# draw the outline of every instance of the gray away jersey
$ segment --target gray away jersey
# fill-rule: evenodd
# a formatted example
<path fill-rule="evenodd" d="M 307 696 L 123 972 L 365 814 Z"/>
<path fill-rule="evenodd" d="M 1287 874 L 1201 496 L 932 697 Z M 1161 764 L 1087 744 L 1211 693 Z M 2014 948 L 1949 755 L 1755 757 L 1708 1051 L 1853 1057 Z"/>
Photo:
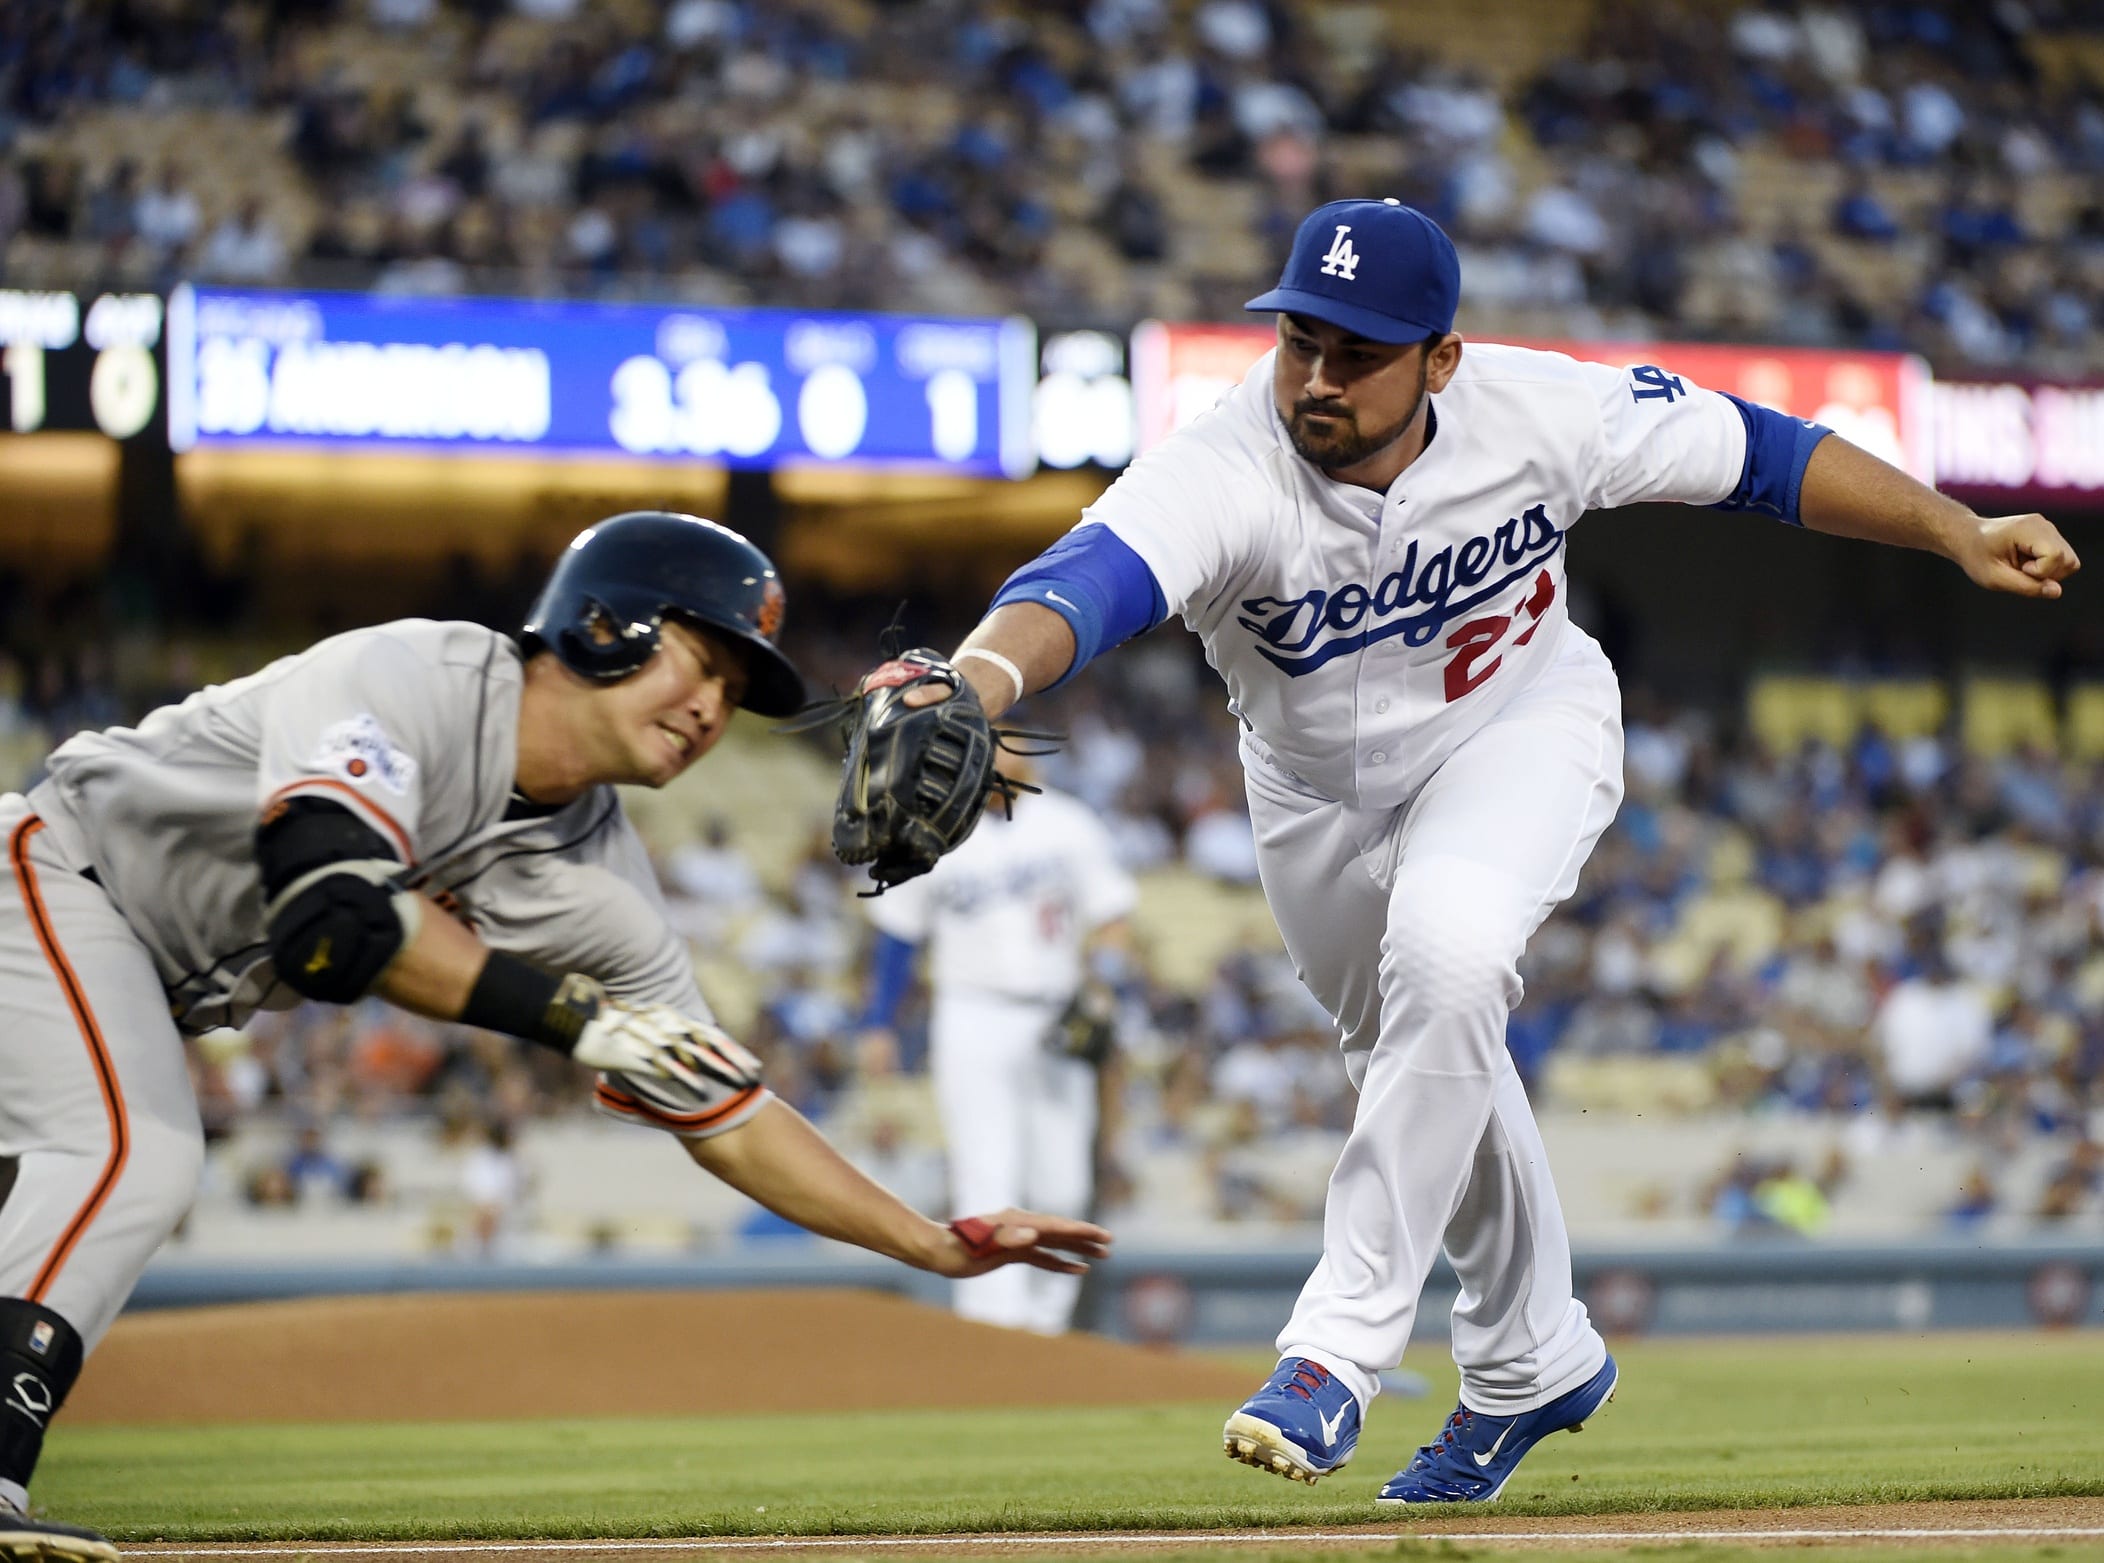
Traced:
<path fill-rule="evenodd" d="M 263 811 L 291 797 L 320 797 L 347 807 L 388 842 L 404 863 L 406 885 L 442 899 L 488 944 L 557 971 L 583 971 L 619 998 L 664 1004 L 708 1020 L 686 948 L 667 925 L 649 861 L 612 788 L 599 786 L 551 815 L 509 821 L 524 663 L 509 638 L 474 624 L 407 620 L 346 633 L 149 715 L 137 728 L 78 734 L 55 751 L 30 803 L 70 859 L 90 865 L 156 964 L 179 1026 L 192 1033 L 241 1023 L 258 1008 L 290 1008 L 299 996 L 275 978 L 252 837 Z M 758 1110 L 760 1089 L 702 1099 L 666 1081 L 607 1077 L 597 1091 L 601 1109 L 692 1135 L 722 1131 Z"/>

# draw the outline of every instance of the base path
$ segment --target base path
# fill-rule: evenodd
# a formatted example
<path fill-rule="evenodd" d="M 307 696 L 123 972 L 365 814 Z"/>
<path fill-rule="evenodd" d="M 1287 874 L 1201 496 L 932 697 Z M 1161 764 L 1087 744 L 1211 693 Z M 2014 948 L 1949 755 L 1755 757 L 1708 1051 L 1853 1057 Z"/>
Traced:
<path fill-rule="evenodd" d="M 799 1371 L 769 1378 L 768 1409 L 779 1412 L 1238 1401 L 1248 1392 L 1248 1373 L 1208 1359 L 1077 1335 L 1053 1339 L 972 1323 L 887 1293 L 807 1290 L 747 1291 L 419 1294 L 236 1305 L 124 1316 L 97 1350 L 66 1408 L 67 1425 L 401 1420 L 405 1421 L 751 1412 L 750 1385 L 725 1362 L 797 1362 Z M 970 1361 L 971 1373 L 930 1373 L 930 1361 Z M 584 1342 L 589 1342 L 591 1373 L 573 1371 Z M 692 1342 L 691 1352 L 666 1352 L 670 1341 Z"/>
<path fill-rule="evenodd" d="M 890 1557 L 924 1563 L 939 1559 L 1117 1557 L 1246 1547 L 1276 1554 L 1309 1550 L 1411 1556 L 1410 1541 L 1536 1554 L 1561 1548 L 1657 1550 L 1662 1546 L 1706 1541 L 1798 1549 L 1843 1545 L 1891 1547 L 1895 1556 L 1929 1555 L 1944 1546 L 2023 1542 L 2066 1547 L 2070 1556 L 2092 1556 L 2104 1550 L 2104 1499 L 2082 1498 L 1706 1511 L 1671 1514 L 1501 1518 L 1494 1510 L 1461 1518 L 1320 1529 L 1290 1527 L 1204 1532 L 736 1537 L 648 1540 L 137 1545 L 124 1548 L 126 1558 L 262 1560 L 284 1558 L 399 1560 L 408 1563 L 588 1563 L 595 1559 L 656 1563 L 660 1560 L 792 1557 L 840 1563 L 854 1557 Z"/>

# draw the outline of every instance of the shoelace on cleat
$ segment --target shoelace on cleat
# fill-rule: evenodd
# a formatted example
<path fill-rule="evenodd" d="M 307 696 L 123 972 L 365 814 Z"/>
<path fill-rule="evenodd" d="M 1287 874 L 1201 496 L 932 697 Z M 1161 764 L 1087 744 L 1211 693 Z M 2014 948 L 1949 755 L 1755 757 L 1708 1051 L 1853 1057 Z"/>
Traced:
<path fill-rule="evenodd" d="M 1472 1421 L 1472 1414 L 1464 1407 L 1457 1407 L 1445 1426 L 1432 1442 L 1419 1448 L 1408 1469 L 1412 1471 L 1428 1469 L 1457 1444 L 1457 1435 L 1465 1434 Z"/>
<path fill-rule="evenodd" d="M 1304 1400 L 1312 1403 L 1314 1392 L 1330 1382 L 1331 1376 L 1327 1370 L 1312 1362 L 1305 1362 L 1281 1388 L 1282 1392 L 1294 1393 Z"/>

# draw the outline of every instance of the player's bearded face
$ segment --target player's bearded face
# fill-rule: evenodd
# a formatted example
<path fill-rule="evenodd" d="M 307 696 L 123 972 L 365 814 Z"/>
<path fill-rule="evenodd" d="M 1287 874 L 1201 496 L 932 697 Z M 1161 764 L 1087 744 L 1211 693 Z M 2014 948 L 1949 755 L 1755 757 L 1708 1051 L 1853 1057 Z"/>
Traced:
<path fill-rule="evenodd" d="M 1418 415 L 1427 394 L 1428 356 L 1417 344 L 1392 345 L 1372 342 L 1332 327 L 1281 316 L 1274 390 L 1280 416 L 1298 455 L 1326 471 L 1353 467 L 1380 453 L 1401 437 Z"/>

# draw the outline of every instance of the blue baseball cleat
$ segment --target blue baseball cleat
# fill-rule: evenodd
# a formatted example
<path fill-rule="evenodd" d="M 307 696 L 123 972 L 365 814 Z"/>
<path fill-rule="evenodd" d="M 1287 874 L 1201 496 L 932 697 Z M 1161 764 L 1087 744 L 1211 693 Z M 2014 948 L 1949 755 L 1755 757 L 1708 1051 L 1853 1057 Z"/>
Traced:
<path fill-rule="evenodd" d="M 1559 1431 L 1580 1432 L 1586 1420 L 1613 1398 L 1619 1374 L 1611 1354 L 1593 1379 L 1532 1411 L 1506 1417 L 1477 1412 L 1459 1405 L 1438 1437 L 1418 1450 L 1411 1463 L 1382 1486 L 1376 1502 L 1387 1505 L 1495 1501 L 1525 1454 L 1544 1437 Z"/>
<path fill-rule="evenodd" d="M 1226 1421 L 1223 1434 L 1225 1452 L 1233 1459 L 1310 1485 L 1348 1463 L 1358 1441 L 1362 1414 L 1354 1393 L 1319 1363 L 1300 1357 L 1284 1358 L 1262 1388 Z"/>

